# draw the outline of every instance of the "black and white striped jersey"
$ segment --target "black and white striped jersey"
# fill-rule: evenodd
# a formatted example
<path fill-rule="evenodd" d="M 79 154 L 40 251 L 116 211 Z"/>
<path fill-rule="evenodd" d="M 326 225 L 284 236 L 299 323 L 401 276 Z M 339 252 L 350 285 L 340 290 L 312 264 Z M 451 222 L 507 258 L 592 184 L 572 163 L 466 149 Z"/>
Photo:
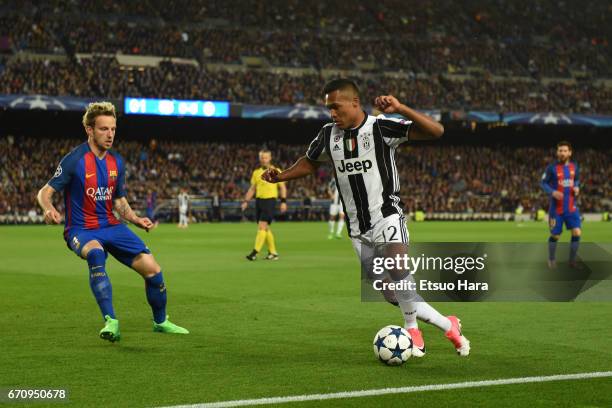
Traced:
<path fill-rule="evenodd" d="M 189 204 L 190 198 L 188 194 L 186 193 L 180 192 L 177 198 L 179 206 L 180 211 L 187 211 Z"/>
<path fill-rule="evenodd" d="M 395 162 L 395 151 L 400 144 L 408 140 L 411 121 L 385 117 L 382 115 L 376 116 L 367 115 L 362 124 L 354 129 L 344 130 L 331 123 L 324 125 L 309 147 L 306 156 L 313 161 L 331 161 L 334 166 L 334 174 L 346 218 L 350 237 L 354 237 L 366 232 L 382 219 L 392 214 L 403 215 L 402 206 L 399 195 L 400 186 L 397 168 Z"/>

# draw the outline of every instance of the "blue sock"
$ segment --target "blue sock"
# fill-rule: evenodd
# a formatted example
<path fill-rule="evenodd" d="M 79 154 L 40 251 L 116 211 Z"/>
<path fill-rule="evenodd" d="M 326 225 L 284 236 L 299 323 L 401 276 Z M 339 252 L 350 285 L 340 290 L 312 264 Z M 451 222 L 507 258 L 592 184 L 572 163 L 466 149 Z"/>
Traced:
<path fill-rule="evenodd" d="M 551 236 L 550 236 L 548 240 L 549 256 L 549 260 L 554 261 L 555 259 L 556 250 L 557 246 L 558 239 Z"/>
<path fill-rule="evenodd" d="M 573 236 L 571 237 L 570 250 L 570 255 L 569 259 L 571 263 L 575 261 L 580 242 L 580 236 Z"/>
<path fill-rule="evenodd" d="M 114 319 L 116 318 L 112 303 L 112 287 L 105 270 L 105 264 L 106 258 L 104 250 L 95 247 L 94 249 L 90 250 L 87 256 L 87 260 L 89 268 L 90 285 L 92 292 L 96 299 L 103 317 L 107 315 Z"/>
<path fill-rule="evenodd" d="M 145 278 L 145 286 L 147 299 L 152 309 L 155 323 L 163 323 L 166 319 L 166 310 L 167 296 L 166 289 L 163 278 L 162 271 L 149 278 Z"/>

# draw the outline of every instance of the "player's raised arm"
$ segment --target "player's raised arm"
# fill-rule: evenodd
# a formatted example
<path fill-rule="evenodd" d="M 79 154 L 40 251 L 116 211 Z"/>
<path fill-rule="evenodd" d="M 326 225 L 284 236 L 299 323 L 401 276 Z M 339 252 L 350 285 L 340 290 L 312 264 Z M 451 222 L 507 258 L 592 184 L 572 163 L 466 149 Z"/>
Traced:
<path fill-rule="evenodd" d="M 266 181 L 273 183 L 282 182 L 305 177 L 316 172 L 321 163 L 312 160 L 305 156 L 299 159 L 288 169 L 282 172 L 273 168 L 269 169 L 262 174 L 262 178 Z"/>
<path fill-rule="evenodd" d="M 45 223 L 50 224 L 61 224 L 61 215 L 54 206 L 52 202 L 52 197 L 55 192 L 54 188 L 47 184 L 38 191 L 37 197 L 37 201 L 42 210 L 43 210 Z"/>
<path fill-rule="evenodd" d="M 393 95 L 381 95 L 375 99 L 375 106 L 381 111 L 385 113 L 398 113 L 412 121 L 412 128 L 410 129 L 409 140 L 427 140 L 440 138 L 444 132 L 444 127 L 439 123 L 429 116 L 412 109 L 401 103 Z"/>
<path fill-rule="evenodd" d="M 138 217 L 134 211 L 131 208 L 126 198 L 124 197 L 120 197 L 113 200 L 114 208 L 123 220 L 130 222 L 138 227 L 148 231 L 154 227 L 154 223 L 150 219 L 146 217 Z"/>

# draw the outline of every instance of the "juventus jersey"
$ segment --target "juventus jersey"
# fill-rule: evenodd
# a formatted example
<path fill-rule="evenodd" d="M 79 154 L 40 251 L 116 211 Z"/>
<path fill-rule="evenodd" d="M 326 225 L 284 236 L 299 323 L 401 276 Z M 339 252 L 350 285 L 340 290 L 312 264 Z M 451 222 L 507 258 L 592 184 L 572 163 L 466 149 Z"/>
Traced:
<path fill-rule="evenodd" d="M 179 207 L 180 211 L 186 212 L 188 208 L 189 200 L 189 195 L 186 193 L 181 193 L 178 195 L 178 199 Z"/>
<path fill-rule="evenodd" d="M 400 185 L 395 160 L 395 151 L 400 144 L 407 141 L 410 127 L 412 122 L 407 120 L 367 115 L 360 126 L 354 129 L 344 130 L 331 123 L 324 125 L 316 137 L 311 143 L 306 154 L 307 158 L 313 161 L 332 161 L 334 168 L 334 174 L 347 222 L 350 237 L 366 233 L 378 222 L 389 215 L 396 214 L 403 215 L 402 204 L 399 197 Z"/>

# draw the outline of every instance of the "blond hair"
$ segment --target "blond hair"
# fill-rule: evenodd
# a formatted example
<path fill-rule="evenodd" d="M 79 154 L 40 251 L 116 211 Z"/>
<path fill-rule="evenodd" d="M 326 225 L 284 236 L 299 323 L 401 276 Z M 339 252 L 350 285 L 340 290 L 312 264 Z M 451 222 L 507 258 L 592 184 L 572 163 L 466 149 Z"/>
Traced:
<path fill-rule="evenodd" d="M 101 102 L 93 102 L 88 105 L 86 111 L 83 116 L 82 122 L 84 127 L 94 127 L 96 118 L 99 116 L 113 116 L 116 120 L 116 115 L 115 106 L 110 102 L 103 101 Z"/>

